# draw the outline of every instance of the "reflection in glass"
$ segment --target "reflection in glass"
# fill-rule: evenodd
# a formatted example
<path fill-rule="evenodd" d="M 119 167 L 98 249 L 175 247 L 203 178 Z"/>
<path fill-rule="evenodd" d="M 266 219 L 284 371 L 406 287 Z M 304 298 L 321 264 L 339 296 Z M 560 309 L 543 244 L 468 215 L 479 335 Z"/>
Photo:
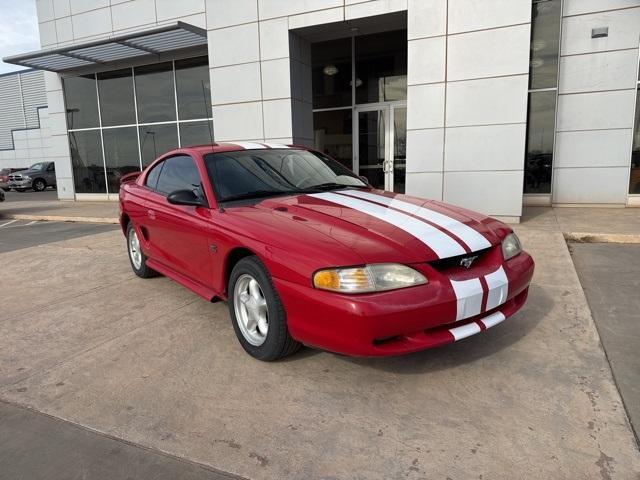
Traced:
<path fill-rule="evenodd" d="M 351 106 L 351 38 L 315 43 L 311 45 L 313 108 L 327 108 L 347 106 Z"/>
<path fill-rule="evenodd" d="M 358 136 L 359 158 L 359 174 L 366 176 L 370 184 L 376 188 L 384 189 L 385 185 L 385 177 L 383 169 L 385 160 L 385 152 L 386 148 L 385 139 L 385 125 L 384 112 L 379 110 L 374 111 L 359 112 L 358 124 L 359 128 Z"/>
<path fill-rule="evenodd" d="M 631 167 L 630 182 L 629 193 L 634 194 L 640 194 L 640 89 L 638 89 L 636 100 L 635 126 L 633 139 Z"/>
<path fill-rule="evenodd" d="M 131 69 L 125 69 L 116 71 L 101 73 L 97 74 L 100 103 L 101 118 L 103 126 L 111 126 L 135 123 L 133 84 Z"/>
<path fill-rule="evenodd" d="M 182 60 L 177 60 L 175 63 L 176 88 L 177 94 L 179 119 L 183 120 L 204 118 L 208 118 L 212 117 L 211 108 L 210 79 L 209 75 L 208 60 L 206 56 Z"/>
<path fill-rule="evenodd" d="M 530 64 L 530 89 L 552 88 L 557 86 L 558 59 L 561 15 L 561 0 L 534 0 L 532 7 L 532 30 Z"/>
<path fill-rule="evenodd" d="M 137 133 L 135 127 L 127 127 L 123 128 L 103 129 L 104 152 L 109 193 L 117 193 L 119 190 L 121 177 L 127 174 L 140 170 L 138 144 Z"/>
<path fill-rule="evenodd" d="M 136 67 L 134 71 L 139 123 L 145 123 L 176 120 L 174 84 L 172 65 L 171 61 L 147 66 Z"/>
<path fill-rule="evenodd" d="M 554 138 L 555 120 L 556 91 L 542 91 L 529 93 L 529 106 L 527 130 L 527 139 L 525 169 L 524 193 L 551 193 L 551 182 Z"/>
<path fill-rule="evenodd" d="M 100 135 L 98 130 L 70 132 L 69 137 L 71 155 L 75 189 L 76 193 L 106 193 L 105 177 Z"/>
<path fill-rule="evenodd" d="M 338 110 L 318 112 L 314 112 L 314 147 L 318 150 L 330 156 L 341 163 L 348 168 L 352 170 L 352 158 L 353 152 L 352 141 L 352 109 L 346 110 Z"/>
<path fill-rule="evenodd" d="M 67 125 L 69 129 L 98 127 L 99 123 L 96 85 L 94 75 L 86 75 L 84 76 L 62 78 L 65 100 L 65 105 L 67 116 Z"/>
<path fill-rule="evenodd" d="M 386 101 L 406 100 L 407 86 L 407 30 L 395 31 L 363 36 L 355 38 L 356 76 L 356 103 L 372 103 Z"/>
<path fill-rule="evenodd" d="M 213 126 L 211 121 L 204 121 L 200 122 L 188 122 L 179 124 L 180 132 L 180 142 L 182 147 L 209 144 L 213 143 Z"/>
<path fill-rule="evenodd" d="M 397 193 L 405 193 L 406 162 L 406 129 L 407 111 L 406 107 L 394 109 L 394 132 L 393 179 L 393 191 Z"/>
<path fill-rule="evenodd" d="M 177 126 L 175 123 L 170 124 L 139 126 L 139 135 L 141 148 L 143 168 L 151 163 L 157 158 L 163 154 L 173 149 L 178 147 Z"/>

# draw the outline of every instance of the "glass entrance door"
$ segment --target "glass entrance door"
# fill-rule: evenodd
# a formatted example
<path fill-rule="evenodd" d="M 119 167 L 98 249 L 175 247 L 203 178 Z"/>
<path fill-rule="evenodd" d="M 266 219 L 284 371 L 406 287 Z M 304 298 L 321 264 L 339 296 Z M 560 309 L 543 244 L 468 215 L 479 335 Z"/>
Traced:
<path fill-rule="evenodd" d="M 406 155 L 406 106 L 402 104 L 379 104 L 356 107 L 356 114 L 353 119 L 356 123 L 354 131 L 359 135 L 354 143 L 354 169 L 367 178 L 373 187 L 381 189 L 400 193 L 404 193 L 405 187 Z"/>

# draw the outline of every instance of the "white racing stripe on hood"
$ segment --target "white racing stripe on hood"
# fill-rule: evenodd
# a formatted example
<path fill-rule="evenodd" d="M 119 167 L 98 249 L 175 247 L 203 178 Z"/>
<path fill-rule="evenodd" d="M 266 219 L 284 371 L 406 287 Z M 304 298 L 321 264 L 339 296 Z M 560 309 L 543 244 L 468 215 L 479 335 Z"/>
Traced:
<path fill-rule="evenodd" d="M 392 209 L 363 200 L 347 196 L 329 192 L 310 194 L 308 196 L 324 200 L 362 212 L 394 226 L 410 234 L 419 240 L 436 253 L 440 259 L 460 255 L 466 253 L 463 247 L 451 237 L 434 227 L 422 221 L 410 216 Z"/>
<path fill-rule="evenodd" d="M 246 149 L 266 149 L 267 147 L 261 144 L 252 142 L 227 142 L 227 143 L 239 146 L 240 147 Z"/>
<path fill-rule="evenodd" d="M 400 200 L 372 193 L 361 191 L 348 190 L 340 193 L 384 204 L 388 206 L 422 218 L 450 232 L 459 238 L 474 252 L 491 246 L 490 242 L 481 234 L 467 225 L 453 218 L 436 211 Z"/>

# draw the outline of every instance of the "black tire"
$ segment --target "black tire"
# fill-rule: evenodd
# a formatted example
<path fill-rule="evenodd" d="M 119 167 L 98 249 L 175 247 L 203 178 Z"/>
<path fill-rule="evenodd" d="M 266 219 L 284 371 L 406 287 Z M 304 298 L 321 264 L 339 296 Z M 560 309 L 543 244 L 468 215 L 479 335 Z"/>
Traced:
<path fill-rule="evenodd" d="M 234 267 L 231 274 L 228 289 L 229 294 L 228 305 L 233 328 L 240 343 L 246 352 L 258 360 L 267 361 L 274 361 L 293 354 L 301 348 L 301 344 L 292 338 L 287 327 L 286 313 L 271 279 L 269 272 L 260 260 L 254 256 L 249 256 L 241 259 Z M 251 344 L 244 336 L 239 326 L 234 304 L 234 296 L 236 283 L 241 276 L 247 274 L 257 281 L 267 303 L 268 321 L 268 329 L 264 343 L 258 346 Z"/>
<path fill-rule="evenodd" d="M 33 181 L 32 185 L 32 189 L 37 192 L 41 192 L 45 190 L 47 186 L 46 181 L 43 179 L 38 178 Z"/>
<path fill-rule="evenodd" d="M 159 275 L 156 271 L 148 267 L 146 263 L 147 258 L 143 251 L 140 249 L 141 262 L 139 268 L 134 262 L 132 256 L 130 240 L 130 235 L 132 235 L 132 232 L 137 235 L 134 228 L 131 222 L 127 225 L 126 238 L 128 255 L 129 259 L 132 269 L 137 276 L 141 278 L 150 278 L 155 277 Z"/>

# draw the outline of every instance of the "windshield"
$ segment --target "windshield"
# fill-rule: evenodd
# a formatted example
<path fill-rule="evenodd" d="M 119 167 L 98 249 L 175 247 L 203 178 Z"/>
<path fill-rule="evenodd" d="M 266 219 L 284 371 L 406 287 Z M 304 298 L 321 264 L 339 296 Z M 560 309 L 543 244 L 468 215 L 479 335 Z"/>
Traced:
<path fill-rule="evenodd" d="M 44 170 L 46 166 L 46 163 L 44 163 L 40 162 L 42 163 L 37 163 L 33 165 L 28 169 L 33 170 L 39 171 L 40 170 Z"/>
<path fill-rule="evenodd" d="M 266 149 L 262 150 L 247 150 L 210 154 L 204 157 L 207 170 L 219 200 L 221 202 L 286 194 L 309 193 L 348 187 L 368 187 L 366 183 L 341 164 L 319 153 L 304 150 L 284 149 Z"/>

